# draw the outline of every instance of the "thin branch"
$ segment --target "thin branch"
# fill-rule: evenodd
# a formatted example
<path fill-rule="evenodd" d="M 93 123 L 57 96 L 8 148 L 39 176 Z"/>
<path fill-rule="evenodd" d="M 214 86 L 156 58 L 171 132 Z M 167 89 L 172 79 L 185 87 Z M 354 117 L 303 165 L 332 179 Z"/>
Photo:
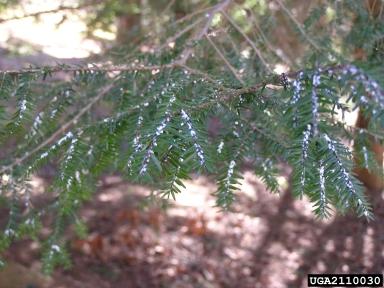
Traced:
<path fill-rule="evenodd" d="M 228 6 L 231 1 L 232 0 L 224 0 L 218 4 L 212 7 L 212 8 L 208 13 L 208 19 L 204 27 L 193 36 L 190 42 L 192 42 L 189 44 L 193 44 L 193 42 L 201 40 L 207 33 L 212 23 L 215 14 L 221 11 L 226 7 Z M 181 58 L 178 60 L 179 64 L 185 64 L 191 55 L 193 51 L 193 47 L 189 47 L 183 51 Z"/>
<path fill-rule="evenodd" d="M 6 74 L 13 75 L 30 74 L 34 73 L 36 74 L 66 72 L 64 73 L 77 72 L 126 72 L 149 71 L 153 71 L 169 69 L 180 68 L 187 70 L 192 74 L 197 75 L 202 77 L 206 80 L 213 83 L 217 83 L 217 80 L 213 79 L 211 76 L 204 72 L 194 68 L 192 68 L 176 60 L 168 64 L 162 65 L 149 65 L 147 66 L 143 65 L 121 66 L 94 66 L 85 68 L 69 66 L 64 66 L 60 65 L 56 66 L 47 66 L 40 68 L 33 68 L 17 70 L 7 70 L 1 71 L 0 69 L 0 74 L 2 74 L 2 81 L 0 81 L 0 90 Z"/>
<path fill-rule="evenodd" d="M 225 63 L 235 77 L 240 83 L 244 85 L 244 83 L 243 81 L 238 74 L 236 70 L 229 62 L 216 45 L 210 38 L 207 34 L 206 37 L 206 38 L 219 56 Z"/>
<path fill-rule="evenodd" d="M 171 0 L 166 6 L 161 13 L 161 15 L 162 15 L 168 12 L 168 9 L 169 11 L 171 7 L 175 4 L 176 0 Z"/>
<path fill-rule="evenodd" d="M 0 71 L 0 73 L 4 73 L 14 75 L 29 73 L 45 73 L 68 72 L 90 71 L 99 72 L 123 72 L 146 71 L 150 71 L 166 69 L 170 69 L 174 68 L 178 66 L 184 66 L 192 54 L 194 47 L 191 46 L 192 42 L 201 40 L 207 32 L 212 22 L 214 15 L 226 7 L 232 0 L 225 0 L 210 8 L 208 11 L 209 16 L 207 21 L 201 30 L 197 31 L 196 33 L 189 42 L 189 46 L 181 53 L 181 57 L 177 59 L 170 63 L 162 65 L 149 65 L 147 66 L 142 64 L 136 65 L 136 64 L 117 66 L 103 66 L 99 67 L 95 66 L 85 68 L 68 66 L 64 65 L 52 66 L 48 66 L 41 68 L 30 68 L 18 70 L 10 70 Z"/>
<path fill-rule="evenodd" d="M 320 51 L 321 49 L 307 34 L 302 26 L 293 15 L 285 5 L 279 0 L 275 0 L 279 5 L 286 13 L 289 17 L 296 25 L 301 33 L 304 37 L 316 50 Z"/>
<path fill-rule="evenodd" d="M 171 37 L 170 37 L 165 41 L 166 42 L 156 49 L 157 51 L 161 51 L 165 47 L 171 43 L 175 41 L 182 36 L 187 33 L 203 21 L 203 18 L 199 18 L 199 19 L 189 25 Z"/>
<path fill-rule="evenodd" d="M 116 66 L 93 66 L 84 68 L 84 67 L 71 66 L 65 65 L 49 66 L 45 66 L 41 68 L 28 68 L 17 70 L 8 70 L 0 71 L 2 73 L 13 75 L 32 73 L 45 73 L 70 72 L 92 71 L 93 72 L 124 72 L 145 71 L 149 71 L 167 68 L 171 68 L 175 66 L 174 62 L 169 64 L 161 65 L 150 65 L 146 66 L 142 64 L 137 65 L 133 64 L 129 66 L 128 65 Z"/>
<path fill-rule="evenodd" d="M 201 109 L 206 108 L 212 105 L 213 103 L 216 104 L 219 102 L 227 102 L 244 94 L 251 93 L 253 93 L 257 91 L 263 87 L 267 84 L 266 82 L 262 82 L 264 83 L 259 83 L 249 87 L 246 87 L 238 89 L 226 89 L 219 94 L 217 99 L 214 99 L 214 102 L 208 102 L 208 101 L 202 104 L 196 106 L 192 109 Z M 269 84 L 275 84 L 277 83 L 267 83 Z"/>
<path fill-rule="evenodd" d="M 102 4 L 104 2 L 102 1 L 94 1 L 96 2 L 91 2 L 76 6 L 67 6 L 61 5 L 54 9 L 47 10 L 43 11 L 40 11 L 32 13 L 14 17 L 3 19 L 0 18 L 0 23 L 23 19 L 31 17 L 38 17 L 45 14 L 52 14 L 57 13 L 63 11 L 79 10 L 82 9 L 96 5 Z"/>
<path fill-rule="evenodd" d="M 32 150 L 27 152 L 21 157 L 16 159 L 15 161 L 8 165 L 4 166 L 0 169 L 0 174 L 10 171 L 15 167 L 19 165 L 28 159 L 33 155 L 51 143 L 61 135 L 67 131 L 71 126 L 76 124 L 82 116 L 86 113 L 110 91 L 114 87 L 114 83 L 117 81 L 117 77 L 113 82 L 103 88 L 95 97 L 91 99 L 87 105 L 78 112 L 75 116 L 65 123 L 48 138 Z M 231 89 L 223 87 L 219 87 L 223 90 L 220 93 L 220 94 L 214 103 L 221 102 L 226 102 L 231 100 L 244 94 L 253 93 L 264 87 L 268 84 L 277 85 L 282 85 L 279 77 L 275 76 L 268 80 L 261 83 L 256 84 L 252 86 L 238 89 Z M 206 108 L 213 104 L 212 102 L 206 102 L 202 104 L 193 107 L 194 110 Z M 135 108 L 125 112 L 128 113 L 132 112 Z"/>
<path fill-rule="evenodd" d="M 201 76 L 205 79 L 209 81 L 210 82 L 218 84 L 217 83 L 219 82 L 211 77 L 211 76 L 204 72 L 194 68 L 188 66 L 184 64 L 179 64 L 178 63 L 179 67 L 183 68 L 193 74 Z"/>
<path fill-rule="evenodd" d="M 291 67 L 295 66 L 292 60 L 285 53 L 285 52 L 281 49 L 276 48 L 269 40 L 257 22 L 255 14 L 252 9 L 248 9 L 250 10 L 246 10 L 252 15 L 249 18 L 251 19 L 252 25 L 256 28 L 255 30 L 256 34 L 259 33 L 264 43 L 267 47 L 270 50 L 280 59 L 286 64 Z"/>
<path fill-rule="evenodd" d="M 16 159 L 15 161 L 8 165 L 4 166 L 0 169 L 0 175 L 11 170 L 15 167 L 31 157 L 34 154 L 48 145 L 69 129 L 73 125 L 77 123 L 82 116 L 86 113 L 112 89 L 114 84 L 118 78 L 114 78 L 113 82 L 103 88 L 95 97 L 91 99 L 89 103 L 77 113 L 74 117 L 64 124 L 46 140 L 32 150 L 26 153 L 21 157 Z M 218 96 L 214 101 L 208 101 L 193 107 L 193 110 L 197 110 L 207 108 L 219 102 L 227 102 L 244 94 L 254 93 L 268 85 L 284 86 L 283 77 L 295 78 L 301 71 L 295 71 L 283 76 L 284 75 L 273 75 L 268 79 L 260 83 L 255 84 L 251 86 L 237 89 L 233 89 L 220 86 L 221 91 Z M 324 67 L 322 70 L 325 73 L 330 69 L 334 70 L 343 69 L 343 65 Z M 179 63 L 174 63 L 173 65 L 180 67 L 184 69 L 188 68 L 189 71 L 198 71 Z M 133 108 L 123 114 L 132 112 L 136 108 Z M 363 131 L 367 133 L 371 131 Z M 201 72 L 196 72 L 197 74 Z"/>
<path fill-rule="evenodd" d="M 181 18 L 178 19 L 171 24 L 175 26 L 177 25 L 192 18 L 197 15 L 201 14 L 210 10 L 212 10 L 212 6 L 208 6 L 210 7 L 205 7 L 198 10 L 196 10 L 192 12 L 191 13 L 186 15 Z"/>
<path fill-rule="evenodd" d="M 225 11 L 221 11 L 221 12 L 231 24 L 244 38 L 251 46 L 258 56 L 263 65 L 265 66 L 267 70 L 271 73 L 273 72 L 262 55 L 260 50 L 257 48 L 255 44 L 241 28 L 233 20 Z"/>

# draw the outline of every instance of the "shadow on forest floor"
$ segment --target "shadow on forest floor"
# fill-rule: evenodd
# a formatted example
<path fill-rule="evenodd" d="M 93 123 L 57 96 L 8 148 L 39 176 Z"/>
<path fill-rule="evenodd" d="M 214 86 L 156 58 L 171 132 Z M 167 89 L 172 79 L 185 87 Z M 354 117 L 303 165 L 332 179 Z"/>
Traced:
<path fill-rule="evenodd" d="M 83 208 L 82 215 L 89 227 L 89 236 L 82 240 L 69 235 L 69 242 L 73 263 L 72 270 L 59 270 L 55 272 L 48 287 L 106 287 L 240 287 L 306 287 L 307 273 L 359 273 L 382 272 L 384 266 L 382 246 L 384 237 L 383 224 L 384 216 L 382 194 L 376 194 L 373 198 L 376 220 L 369 223 L 354 216 L 337 217 L 326 221 L 315 220 L 312 215 L 310 205 L 305 201 L 294 200 L 288 191 L 276 196 L 269 193 L 254 175 L 246 171 L 242 189 L 231 212 L 220 212 L 214 207 L 214 199 L 210 194 L 215 191 L 215 186 L 207 178 L 198 178 L 188 182 L 187 188 L 166 211 L 152 205 L 142 209 L 141 204 L 150 191 L 142 187 L 128 184 L 115 177 L 107 177 L 95 198 Z M 39 261 L 36 243 L 26 241 L 15 244 L 7 254 L 8 259 L 28 267 Z"/>

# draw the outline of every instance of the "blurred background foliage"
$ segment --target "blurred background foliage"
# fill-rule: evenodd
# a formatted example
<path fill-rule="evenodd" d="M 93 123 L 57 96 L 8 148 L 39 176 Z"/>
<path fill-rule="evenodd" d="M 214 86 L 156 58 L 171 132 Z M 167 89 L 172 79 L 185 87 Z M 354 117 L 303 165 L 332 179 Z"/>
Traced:
<path fill-rule="evenodd" d="M 383 32 L 381 0 L 361 1 L 303 1 L 299 0 L 283 1 L 249 0 L 238 0 L 231 6 L 230 17 L 254 42 L 257 47 L 277 57 L 279 63 L 292 67 L 296 67 L 306 60 L 308 46 L 306 42 L 311 39 L 325 48 L 335 51 L 338 56 L 342 55 L 346 59 L 352 60 L 382 56 L 381 40 Z M 175 43 L 181 45 L 190 35 L 199 17 L 218 1 L 198 0 L 185 1 L 171 0 L 110 0 L 48 1 L 12 0 L 2 0 L 0 4 L 0 24 L 12 19 L 22 19 L 29 14 L 37 21 L 47 21 L 43 16 L 56 14 L 56 24 L 57 28 L 76 17 L 87 27 L 82 33 L 84 38 L 96 41 L 101 48 L 96 52 L 109 51 L 113 47 L 124 45 L 125 49 L 124 54 L 130 49 L 134 51 L 144 40 L 146 45 L 140 49 L 145 52 L 152 51 L 155 46 L 179 32 L 180 36 Z M 228 34 L 222 38 L 228 40 L 227 44 L 243 51 L 238 45 L 246 42 L 243 36 L 220 14 L 216 14 L 212 27 L 219 33 Z M 274 62 L 267 58 L 266 62 Z"/>

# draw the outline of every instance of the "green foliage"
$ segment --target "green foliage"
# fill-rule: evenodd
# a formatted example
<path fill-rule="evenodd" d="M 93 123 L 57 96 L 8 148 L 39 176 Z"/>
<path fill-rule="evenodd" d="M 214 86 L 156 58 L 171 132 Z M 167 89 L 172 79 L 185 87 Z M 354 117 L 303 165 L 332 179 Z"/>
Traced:
<path fill-rule="evenodd" d="M 17 5 L 20 1 L 21 0 L 1 0 L 0 3 L 0 13 L 1 11 L 6 9 Z"/>
<path fill-rule="evenodd" d="M 226 0 L 215 3 L 200 1 L 186 6 L 195 11 L 178 19 L 171 7 L 167 10 L 174 22 L 164 26 L 156 37 L 148 37 L 145 44 L 153 50 L 142 53 L 126 47 L 115 47 L 103 56 L 113 64 L 96 63 L 83 66 L 32 67 L 18 71 L 4 71 L 0 73 L 0 141 L 6 152 L 0 161 L 1 195 L 9 210 L 9 221 L 0 242 L 1 249 L 5 249 L 15 240 L 30 235 L 43 241 L 44 270 L 49 273 L 58 265 L 70 265 L 62 235 L 69 224 L 74 223 L 76 232 L 84 238 L 87 232 L 76 211 L 92 196 L 98 177 L 103 173 L 117 173 L 130 181 L 150 185 L 161 197 L 175 199 L 184 187 L 183 181 L 195 173 L 209 174 L 217 180 L 216 203 L 221 209 L 229 209 L 241 187 L 242 167 L 246 162 L 272 192 L 278 192 L 281 167 L 292 166 L 291 182 L 296 197 L 308 197 L 314 207 L 314 214 L 322 219 L 334 213 L 352 211 L 369 219 L 373 217 L 371 205 L 353 171 L 357 166 L 382 175 L 382 168 L 375 160 L 371 140 L 384 141 L 384 100 L 382 54 L 376 44 L 383 36 L 382 28 L 359 1 L 322 1 L 323 5 L 310 4 L 308 17 L 299 22 L 286 0 L 268 6 L 265 1 L 247 1 L 244 7 Z M 48 163 L 57 167 L 56 176 L 50 189 L 49 202 L 41 206 L 30 205 L 28 180 Z M 90 15 L 91 25 L 98 28 L 110 25 L 121 11 L 137 13 L 136 8 L 119 6 L 120 1 L 106 1 Z M 273 12 L 277 8 L 288 22 L 300 49 L 299 54 L 294 56 L 284 53 L 285 43 L 277 36 L 278 14 Z M 357 109 L 371 120 L 365 130 L 349 126 L 343 116 Z M 44 240 L 38 232 L 42 225 L 39 220 L 47 214 L 54 216 L 50 236 Z M 355 47 L 368 50 L 366 60 L 352 61 Z M 274 68 L 286 65 L 288 74 L 273 73 Z M 67 73 L 66 81 L 53 78 L 58 73 Z M 98 113 L 96 107 L 102 107 L 108 114 Z"/>

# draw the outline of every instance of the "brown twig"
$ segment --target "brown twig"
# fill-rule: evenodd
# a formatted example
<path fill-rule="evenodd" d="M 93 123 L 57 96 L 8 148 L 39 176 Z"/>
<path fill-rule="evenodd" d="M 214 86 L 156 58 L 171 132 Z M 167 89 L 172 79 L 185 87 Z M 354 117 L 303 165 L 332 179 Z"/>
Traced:
<path fill-rule="evenodd" d="M 89 101 L 87 105 L 78 112 L 75 116 L 65 123 L 48 138 L 32 150 L 27 152 L 21 157 L 17 159 L 9 165 L 3 166 L 0 170 L 0 174 L 10 171 L 15 167 L 31 157 L 31 156 L 51 143 L 61 135 L 67 131 L 71 126 L 78 122 L 81 117 L 91 109 L 91 107 L 103 98 L 114 86 L 114 84 L 117 79 L 116 78 L 113 82 L 101 89 L 99 93 L 93 98 Z M 279 81 L 277 77 L 273 77 L 270 81 L 261 83 L 248 87 L 237 89 L 232 89 L 221 87 L 222 89 L 221 93 L 215 103 L 220 102 L 225 102 L 244 94 L 249 93 L 253 93 L 260 89 L 268 84 L 279 85 Z M 196 109 L 201 109 L 209 107 L 213 102 L 206 102 L 193 108 Z"/>
<path fill-rule="evenodd" d="M 214 49 L 218 55 L 223 61 L 224 62 L 235 77 L 243 86 L 244 84 L 244 82 L 238 74 L 236 70 L 229 62 L 216 45 L 210 38 L 208 35 L 205 35 L 208 41 Z"/>
<path fill-rule="evenodd" d="M 149 71 L 161 69 L 174 67 L 174 64 L 158 65 L 150 65 L 146 66 L 142 64 L 138 65 L 133 64 L 129 66 L 125 65 L 121 66 L 95 66 L 83 68 L 84 67 L 77 67 L 64 65 L 52 66 L 47 66 L 40 68 L 28 68 L 17 70 L 8 70 L 0 71 L 0 73 L 8 74 L 13 75 L 31 73 L 45 73 L 70 72 L 92 71 L 93 72 L 124 72 L 145 71 Z"/>
<path fill-rule="evenodd" d="M 228 6 L 231 1 L 232 0 L 224 0 L 210 9 L 208 13 L 208 19 L 202 29 L 195 34 L 192 38 L 190 42 L 193 42 L 201 40 L 207 33 L 212 23 L 215 14 L 221 11 L 226 7 Z M 179 64 L 185 64 L 191 55 L 193 51 L 193 47 L 191 46 L 183 51 L 181 58 L 178 60 Z"/>
<path fill-rule="evenodd" d="M 267 63 L 262 55 L 260 50 L 257 48 L 255 44 L 248 36 L 226 12 L 222 10 L 221 12 L 234 28 L 240 33 L 253 49 L 262 63 L 271 74 L 273 72 Z"/>
<path fill-rule="evenodd" d="M 165 42 L 165 43 L 158 47 L 156 50 L 159 51 L 163 50 L 166 46 L 173 42 L 174 42 L 182 36 L 187 33 L 194 28 L 200 23 L 204 20 L 200 18 L 199 19 L 195 21 L 174 35 L 168 38 Z"/>
<path fill-rule="evenodd" d="M 64 124 L 47 139 L 32 150 L 26 153 L 20 158 L 17 159 L 9 165 L 3 166 L 0 170 L 0 175 L 11 170 L 16 166 L 23 162 L 58 138 L 58 136 L 64 133 L 73 125 L 78 122 L 81 117 L 86 113 L 112 89 L 117 78 L 113 82 L 104 87 L 96 96 L 89 101 L 87 105 L 78 112 L 74 117 Z M 214 102 L 210 101 L 203 103 L 192 108 L 195 109 L 203 109 L 208 107 L 217 102 L 227 102 L 244 94 L 257 92 L 261 88 L 267 87 L 267 85 L 284 86 L 282 75 L 273 75 L 268 79 L 260 83 L 255 84 L 251 86 L 237 89 L 226 88 L 222 86 L 220 87 L 221 91 L 217 98 Z M 342 65 L 335 65 L 321 69 L 324 73 L 331 69 L 335 71 L 345 67 Z M 284 76 L 294 78 L 302 71 L 295 71 Z M 186 68 L 186 66 L 181 64 L 174 64 L 181 67 Z M 189 71 L 193 71 L 193 69 L 189 67 Z"/>
<path fill-rule="evenodd" d="M 251 21 L 252 25 L 255 29 L 255 33 L 260 35 L 261 36 L 258 36 L 262 38 L 263 42 L 269 50 L 273 52 L 276 57 L 277 57 L 289 67 L 295 67 L 293 60 L 288 57 L 282 49 L 278 49 L 270 42 L 268 38 L 260 27 L 256 19 L 256 15 L 252 9 L 247 9 L 247 13 L 248 11 L 250 15 L 249 17 Z M 236 5 L 240 7 L 239 3 Z"/>
<path fill-rule="evenodd" d="M 38 17 L 45 14 L 52 14 L 57 13 L 62 11 L 79 10 L 92 6 L 96 5 L 101 4 L 104 2 L 102 1 L 96 1 L 94 2 L 86 3 L 82 5 L 76 6 L 67 6 L 61 5 L 54 9 L 47 10 L 41 11 L 36 12 L 19 16 L 3 19 L 0 18 L 0 23 L 23 19 L 31 17 Z"/>
<path fill-rule="evenodd" d="M 210 8 L 208 11 L 209 16 L 205 24 L 202 29 L 198 30 L 189 42 L 186 49 L 182 52 L 180 58 L 175 60 L 170 63 L 162 65 L 147 65 L 139 64 L 137 65 L 134 63 L 130 65 L 114 66 L 94 66 L 85 68 L 59 65 L 57 66 L 48 66 L 41 68 L 29 68 L 17 70 L 10 70 L 0 71 L 0 73 L 15 75 L 23 74 L 28 73 L 45 73 L 68 72 L 90 71 L 97 72 L 123 72 L 146 71 L 150 71 L 166 69 L 171 69 L 177 67 L 185 67 L 186 63 L 192 54 L 195 47 L 192 46 L 193 42 L 201 40 L 207 32 L 212 22 L 214 15 L 226 7 L 230 2 L 230 0 L 225 0 Z"/>
<path fill-rule="evenodd" d="M 287 7 L 280 1 L 282 0 L 275 0 L 278 4 L 284 11 L 288 16 L 296 25 L 299 30 L 303 36 L 308 42 L 312 46 L 318 51 L 321 51 L 321 49 L 314 41 L 311 37 L 309 37 L 302 26 L 302 24 L 298 22 L 298 21 Z"/>

